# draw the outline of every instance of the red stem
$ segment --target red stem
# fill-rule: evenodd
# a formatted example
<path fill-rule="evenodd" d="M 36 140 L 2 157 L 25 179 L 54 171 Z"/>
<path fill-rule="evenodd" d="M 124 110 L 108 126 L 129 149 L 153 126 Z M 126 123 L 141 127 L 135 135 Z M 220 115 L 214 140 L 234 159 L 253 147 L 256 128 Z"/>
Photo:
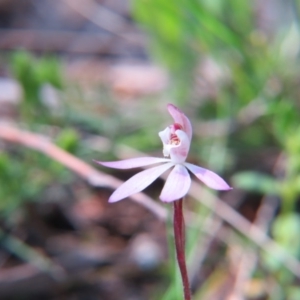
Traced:
<path fill-rule="evenodd" d="M 173 202 L 174 204 L 174 218 L 173 222 L 174 228 L 174 232 L 176 252 L 177 259 L 182 279 L 184 295 L 184 300 L 191 300 L 191 292 L 190 290 L 188 277 L 186 265 L 185 254 L 185 228 L 183 212 L 183 199 L 179 199 L 179 200 Z"/>

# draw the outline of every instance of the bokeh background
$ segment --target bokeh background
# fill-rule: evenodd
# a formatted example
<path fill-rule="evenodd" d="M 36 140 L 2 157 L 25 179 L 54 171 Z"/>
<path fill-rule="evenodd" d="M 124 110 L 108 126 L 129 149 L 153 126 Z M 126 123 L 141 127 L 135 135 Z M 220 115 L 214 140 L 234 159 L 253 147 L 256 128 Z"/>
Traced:
<path fill-rule="evenodd" d="M 172 121 L 166 110 L 166 103 L 172 103 L 180 107 L 192 121 L 194 132 L 189 161 L 210 169 L 223 176 L 234 188 L 231 192 L 216 193 L 195 182 L 185 202 L 188 268 L 194 299 L 233 300 L 300 300 L 300 223 L 299 208 L 300 180 L 300 80 L 299 61 L 300 41 L 299 22 L 300 0 L 267 0 L 263 1 L 229 0 L 125 0 L 0 0 L 0 299 L 107 300 L 182 299 L 180 279 L 176 270 L 172 233 L 170 227 L 171 207 L 157 201 L 164 179 L 158 180 L 143 193 L 115 204 L 108 204 L 107 200 L 112 191 L 136 171 L 116 171 L 100 167 L 92 160 L 112 160 L 146 155 L 162 156 L 162 146 L 157 133 Z"/>

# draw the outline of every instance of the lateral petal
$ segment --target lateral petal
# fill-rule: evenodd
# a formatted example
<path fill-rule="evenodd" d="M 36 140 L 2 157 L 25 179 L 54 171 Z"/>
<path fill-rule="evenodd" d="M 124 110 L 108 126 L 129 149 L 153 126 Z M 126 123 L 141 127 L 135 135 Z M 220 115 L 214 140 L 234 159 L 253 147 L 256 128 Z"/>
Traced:
<path fill-rule="evenodd" d="M 213 172 L 209 170 L 189 163 L 185 163 L 184 165 L 199 179 L 205 184 L 209 187 L 216 190 L 228 190 L 232 189 L 220 176 Z"/>
<path fill-rule="evenodd" d="M 179 123 L 181 125 L 188 136 L 190 141 L 191 141 L 192 137 L 192 126 L 190 121 L 183 112 L 174 105 L 172 104 L 168 104 L 167 107 L 170 114 L 174 120 L 175 123 Z"/>
<path fill-rule="evenodd" d="M 177 164 L 170 173 L 164 186 L 160 196 L 160 199 L 165 202 L 171 202 L 179 199 L 185 196 L 187 193 L 190 187 L 191 183 L 191 179 L 189 174 L 186 168 L 183 165 Z"/>
<path fill-rule="evenodd" d="M 153 167 L 149 169 L 147 169 L 138 173 L 129 179 L 116 189 L 109 199 L 109 202 L 116 202 L 125 198 L 131 195 L 139 192 L 146 188 L 148 186 L 156 179 L 175 164 L 170 162 L 165 164 Z"/>
<path fill-rule="evenodd" d="M 171 160 L 169 159 L 164 158 L 148 157 L 142 157 L 138 158 L 135 158 L 117 161 L 104 162 L 100 161 L 94 161 L 97 163 L 107 167 L 119 169 L 129 169 L 134 168 L 141 167 L 153 164 L 169 162 Z"/>

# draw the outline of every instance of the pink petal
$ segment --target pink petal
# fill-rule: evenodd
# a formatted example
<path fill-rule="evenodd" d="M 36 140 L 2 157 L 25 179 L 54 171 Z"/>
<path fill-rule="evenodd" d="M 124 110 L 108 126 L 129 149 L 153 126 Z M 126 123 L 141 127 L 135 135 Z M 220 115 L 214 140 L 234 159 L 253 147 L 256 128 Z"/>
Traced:
<path fill-rule="evenodd" d="M 146 166 L 149 165 L 159 163 L 169 162 L 171 160 L 169 159 L 164 158 L 148 157 L 141 157 L 139 158 L 135 158 L 117 161 L 105 162 L 99 161 L 95 161 L 98 163 L 104 166 L 112 168 L 121 169 L 128 169 Z"/>
<path fill-rule="evenodd" d="M 170 173 L 165 184 L 160 196 L 160 199 L 165 202 L 170 202 L 181 198 L 184 197 L 187 193 L 190 187 L 191 183 L 191 179 L 189 174 L 186 168 L 182 165 L 178 164 L 174 168 Z"/>
<path fill-rule="evenodd" d="M 216 190 L 228 190 L 232 189 L 220 176 L 213 172 L 209 170 L 200 167 L 189 163 L 185 163 L 185 166 L 199 179 L 209 187 Z"/>
<path fill-rule="evenodd" d="M 190 141 L 187 135 L 184 131 L 180 130 L 176 130 L 176 134 L 178 137 L 180 141 L 180 144 L 178 145 L 170 145 L 170 157 L 172 162 L 177 163 L 181 163 L 185 162 L 186 158 L 187 158 L 190 146 Z"/>
<path fill-rule="evenodd" d="M 191 124 L 189 120 L 182 111 L 172 104 L 168 104 L 167 107 L 170 114 L 174 120 L 175 123 L 179 123 L 183 128 L 190 140 L 192 139 L 192 128 Z"/>
<path fill-rule="evenodd" d="M 113 194 L 109 197 L 109 202 L 116 202 L 125 198 L 131 195 L 139 192 L 146 188 L 148 186 L 156 179 L 161 175 L 167 170 L 173 166 L 174 164 L 169 162 L 165 164 L 153 167 L 149 169 L 140 172 L 135 175 L 122 184 L 119 188 L 115 190 Z"/>

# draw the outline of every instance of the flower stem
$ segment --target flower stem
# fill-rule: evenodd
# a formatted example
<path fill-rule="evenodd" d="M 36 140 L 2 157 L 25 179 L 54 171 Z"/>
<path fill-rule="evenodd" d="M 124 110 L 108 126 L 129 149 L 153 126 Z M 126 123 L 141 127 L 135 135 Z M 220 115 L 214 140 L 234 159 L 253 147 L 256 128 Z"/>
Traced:
<path fill-rule="evenodd" d="M 191 300 L 191 292 L 190 290 L 188 277 L 186 265 L 185 254 L 185 228 L 183 212 L 183 198 L 180 199 L 173 202 L 174 206 L 174 217 L 173 221 L 174 231 L 175 243 L 176 253 L 178 264 L 180 271 L 183 285 L 184 299 L 185 300 Z"/>

